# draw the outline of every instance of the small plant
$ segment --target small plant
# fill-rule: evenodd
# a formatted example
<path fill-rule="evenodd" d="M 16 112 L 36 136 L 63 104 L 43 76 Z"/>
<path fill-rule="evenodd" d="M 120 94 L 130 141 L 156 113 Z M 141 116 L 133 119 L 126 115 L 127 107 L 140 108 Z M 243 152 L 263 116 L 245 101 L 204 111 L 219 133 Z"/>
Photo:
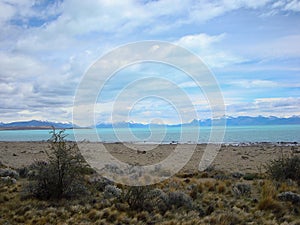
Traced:
<path fill-rule="evenodd" d="M 233 193 L 237 196 L 247 196 L 251 194 L 251 186 L 248 184 L 241 183 L 239 184 L 234 185 L 232 189 Z"/>
<path fill-rule="evenodd" d="M 185 193 L 181 191 L 177 191 L 173 192 L 170 192 L 168 196 L 169 196 L 168 201 L 169 207 L 174 206 L 176 208 L 184 207 L 189 208 L 191 208 L 193 204 L 192 198 L 188 195 Z"/>
<path fill-rule="evenodd" d="M 7 185 L 12 185 L 16 183 L 16 179 L 8 176 L 4 177 L 0 177 L 0 187 Z"/>
<path fill-rule="evenodd" d="M 243 177 L 244 180 L 254 180 L 258 178 L 258 174 L 254 173 L 246 173 Z"/>
<path fill-rule="evenodd" d="M 300 195 L 296 193 L 292 192 L 282 192 L 284 193 L 280 193 L 278 196 L 278 199 L 282 201 L 289 201 L 295 204 L 299 204 L 300 206 Z"/>
<path fill-rule="evenodd" d="M 107 198 L 119 198 L 121 196 L 122 192 L 122 190 L 113 185 L 107 185 L 104 190 L 104 197 Z"/>
<path fill-rule="evenodd" d="M 27 188 L 29 192 L 34 196 L 41 199 L 51 199 L 67 198 L 77 196 L 86 192 L 86 188 L 83 179 L 83 172 L 86 166 L 86 164 L 76 148 L 76 145 L 70 144 L 65 141 L 66 134 L 64 134 L 64 130 L 58 131 L 57 133 L 53 127 L 52 136 L 49 140 L 51 153 L 47 153 L 48 157 L 48 161 L 37 161 L 30 166 L 29 178 L 30 182 Z"/>
<path fill-rule="evenodd" d="M 18 172 L 12 169 L 8 168 L 0 168 L 0 177 L 9 177 L 17 179 L 19 178 L 19 176 Z"/>

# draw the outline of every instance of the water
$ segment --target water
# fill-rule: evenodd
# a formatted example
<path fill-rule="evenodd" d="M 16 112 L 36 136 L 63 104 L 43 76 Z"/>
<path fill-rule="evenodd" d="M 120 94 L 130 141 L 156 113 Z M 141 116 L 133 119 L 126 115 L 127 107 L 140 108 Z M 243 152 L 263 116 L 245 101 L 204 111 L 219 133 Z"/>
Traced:
<path fill-rule="evenodd" d="M 115 133 L 114 130 L 110 128 L 100 129 L 92 130 L 94 129 L 79 129 L 75 132 L 80 136 L 80 140 L 98 141 L 97 139 L 92 137 L 95 132 L 99 135 L 102 142 L 123 142 L 168 143 L 173 142 L 188 143 L 193 142 L 204 143 L 208 142 L 211 131 L 211 127 L 201 127 L 200 129 L 196 127 L 190 127 L 184 128 L 185 130 L 184 137 L 181 136 L 181 128 L 177 127 L 170 127 L 165 129 L 161 128 L 154 128 L 150 129 L 142 128 L 131 128 L 130 130 L 123 128 L 118 128 Z M 263 142 L 300 142 L 300 125 L 279 125 L 273 126 L 235 126 L 227 127 L 223 142 L 226 143 Z M 44 141 L 50 138 L 49 130 L 0 130 L 0 141 Z M 74 130 L 71 129 L 64 132 L 68 134 L 67 140 L 75 141 Z M 199 136 L 196 140 L 192 138 L 197 132 L 199 130 Z M 116 133 L 117 133 L 119 138 L 117 138 Z"/>

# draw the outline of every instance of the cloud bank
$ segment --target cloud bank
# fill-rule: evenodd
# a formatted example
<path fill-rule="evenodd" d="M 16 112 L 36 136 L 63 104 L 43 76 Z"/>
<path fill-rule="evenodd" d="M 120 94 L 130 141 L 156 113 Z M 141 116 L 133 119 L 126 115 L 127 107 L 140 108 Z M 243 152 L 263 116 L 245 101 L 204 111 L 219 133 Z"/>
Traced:
<path fill-rule="evenodd" d="M 36 1 L 0 0 L 0 121 L 4 122 L 34 119 L 50 120 L 66 122 L 72 120 L 73 99 L 78 85 L 88 67 L 97 59 L 112 49 L 125 43 L 146 40 L 157 40 L 168 41 L 184 47 L 200 57 L 214 73 L 222 90 L 229 115 L 266 115 L 289 116 L 300 114 L 298 109 L 300 92 L 299 86 L 300 56 L 300 32 L 297 28 L 300 10 L 300 2 L 296 0 L 286 0 L 272 1 L 268 0 L 254 1 L 233 0 L 199 1 L 192 0 L 138 1 L 131 0 L 121 1 L 94 0 L 82 1 L 76 0 Z M 110 108 L 115 97 L 129 80 L 151 75 L 171 79 L 189 95 L 197 110 L 199 118 L 210 117 L 210 108 L 202 92 L 182 73 L 166 66 L 156 65 L 136 65 L 127 68 L 117 74 L 107 84 L 102 95 L 96 104 L 97 118 L 103 122 L 110 120 Z M 142 101 L 132 108 L 131 115 L 122 115 L 122 106 L 117 107 L 119 121 L 131 119 L 140 122 L 146 122 L 153 117 L 161 117 L 169 123 L 175 123 L 179 121 L 174 110 L 160 99 L 150 98 Z M 157 94 L 167 89 L 154 82 L 148 85 L 157 88 Z M 137 93 L 146 92 L 145 86 L 136 88 Z M 128 79 L 120 78 L 122 73 L 127 75 Z"/>

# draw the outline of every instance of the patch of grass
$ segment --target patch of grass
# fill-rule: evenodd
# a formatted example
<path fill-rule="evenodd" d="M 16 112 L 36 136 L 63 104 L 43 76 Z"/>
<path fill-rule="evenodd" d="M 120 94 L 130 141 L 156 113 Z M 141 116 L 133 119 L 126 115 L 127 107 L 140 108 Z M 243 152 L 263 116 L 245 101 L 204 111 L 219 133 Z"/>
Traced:
<path fill-rule="evenodd" d="M 297 184 L 296 186 L 292 184 L 288 184 L 287 182 L 283 182 L 279 184 L 279 186 L 278 191 L 281 192 L 286 192 L 290 191 L 293 192 L 297 192 L 298 190 Z"/>
<path fill-rule="evenodd" d="M 231 212 L 227 213 L 222 213 L 217 215 L 213 215 L 209 217 L 205 218 L 205 224 L 216 225 L 228 225 L 239 224 L 243 224 L 241 223 L 245 221 L 243 221 L 240 216 L 235 213 Z"/>
<path fill-rule="evenodd" d="M 258 203 L 258 209 L 261 210 L 267 210 L 274 211 L 278 212 L 282 210 L 282 206 L 281 205 L 277 200 L 277 191 L 274 185 L 271 181 L 267 180 L 265 180 L 263 185 L 262 187 L 261 194 L 261 198 L 259 202 Z"/>
<path fill-rule="evenodd" d="M 262 198 L 258 205 L 258 209 L 261 210 L 268 210 L 277 211 L 282 209 L 280 203 L 272 198 L 270 197 L 265 197 L 267 198 Z"/>
<path fill-rule="evenodd" d="M 99 210 L 93 209 L 87 214 L 87 217 L 92 221 L 96 221 L 101 218 L 101 214 L 100 214 Z"/>
<path fill-rule="evenodd" d="M 226 191 L 226 184 L 223 182 L 219 182 L 217 186 L 217 192 L 220 193 L 225 193 Z"/>
<path fill-rule="evenodd" d="M 261 192 L 262 198 L 270 198 L 275 199 L 277 196 L 277 191 L 275 186 L 271 181 L 267 180 L 265 180 L 263 184 Z"/>

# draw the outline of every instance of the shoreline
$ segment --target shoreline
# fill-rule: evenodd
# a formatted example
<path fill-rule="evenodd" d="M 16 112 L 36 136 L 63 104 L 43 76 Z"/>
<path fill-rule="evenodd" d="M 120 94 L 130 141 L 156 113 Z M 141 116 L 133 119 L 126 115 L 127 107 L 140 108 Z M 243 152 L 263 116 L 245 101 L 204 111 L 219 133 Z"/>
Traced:
<path fill-rule="evenodd" d="M 233 145 L 231 144 L 221 144 L 220 148 L 212 164 L 217 170 L 231 172 L 254 173 L 260 173 L 266 163 L 284 156 L 289 156 L 293 154 L 300 154 L 300 149 L 299 145 L 287 145 L 286 143 L 279 145 L 264 142 L 262 143 Z M 142 144 L 120 143 L 101 143 L 112 156 L 123 162 L 134 165 L 152 165 L 158 163 L 167 158 L 170 154 L 174 152 L 178 145 L 184 151 L 189 151 L 191 146 L 194 146 L 193 154 L 189 161 L 181 171 L 197 171 L 204 152 L 206 148 L 206 144 L 199 144 L 195 145 L 185 144 Z M 0 142 L 0 162 L 12 168 L 18 168 L 29 165 L 35 161 L 44 160 L 47 158 L 46 152 L 50 151 L 49 146 L 49 142 L 43 141 L 37 142 Z M 99 149 L 99 143 L 93 142 L 83 142 L 84 146 L 92 151 Z M 76 142 L 67 142 L 71 144 Z M 126 144 L 130 144 L 129 148 Z M 176 164 L 177 162 L 171 162 Z"/>
<path fill-rule="evenodd" d="M 80 141 L 66 140 L 67 143 L 84 143 L 105 144 L 123 144 L 144 145 L 209 145 L 207 144 L 226 146 L 234 146 L 239 147 L 248 146 L 267 145 L 280 146 L 290 146 L 288 147 L 295 146 L 300 146 L 300 142 L 294 141 L 284 142 L 286 141 L 270 142 L 228 142 L 216 143 L 210 142 L 212 143 L 206 142 L 199 142 L 195 143 L 187 142 L 178 142 L 174 141 L 170 142 L 110 142 L 84 141 Z M 14 141 L 8 140 L 6 141 L 0 140 L 0 143 L 49 143 L 49 141 L 47 140 L 27 141 L 18 141 L 12 140 Z"/>

